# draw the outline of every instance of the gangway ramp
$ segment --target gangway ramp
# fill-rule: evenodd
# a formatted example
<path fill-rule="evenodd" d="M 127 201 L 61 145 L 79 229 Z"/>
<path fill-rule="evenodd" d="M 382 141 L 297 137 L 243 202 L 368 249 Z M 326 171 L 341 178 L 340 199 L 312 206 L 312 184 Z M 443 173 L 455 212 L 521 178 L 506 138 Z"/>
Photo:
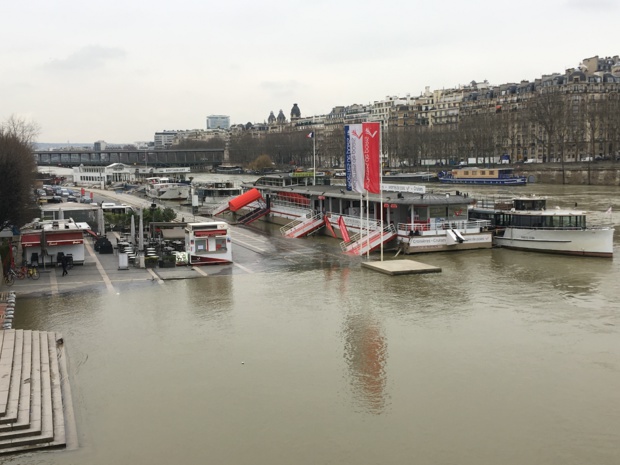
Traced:
<path fill-rule="evenodd" d="M 382 229 L 371 230 L 365 234 L 357 234 L 352 237 L 350 241 L 345 241 L 341 242 L 341 248 L 344 253 L 352 255 L 362 255 L 375 249 L 392 240 L 398 235 L 394 225 L 389 224 Z"/>
<path fill-rule="evenodd" d="M 211 214 L 213 216 L 215 216 L 223 213 L 230 210 L 229 206 L 229 202 L 224 202 L 214 208 Z"/>
<path fill-rule="evenodd" d="M 214 208 L 211 214 L 213 216 L 223 213 L 227 211 L 235 212 L 255 202 L 262 200 L 262 196 L 257 188 L 253 188 L 244 193 L 240 195 L 235 197 L 229 201 L 221 204 Z"/>
<path fill-rule="evenodd" d="M 465 239 L 459 231 L 455 229 L 448 229 L 450 230 L 446 230 L 446 233 L 447 245 L 454 245 L 462 243 L 466 240 Z"/>
<path fill-rule="evenodd" d="M 301 219 L 297 219 L 280 228 L 280 231 L 283 236 L 291 238 L 298 238 L 306 236 L 316 231 L 325 225 L 322 213 L 314 214 L 314 212 L 309 212 L 306 216 Z"/>
<path fill-rule="evenodd" d="M 237 222 L 241 224 L 247 225 L 270 213 L 270 209 L 265 206 L 262 202 L 257 202 L 254 204 L 259 204 L 259 206 L 255 208 L 248 213 L 244 215 L 237 219 Z"/>

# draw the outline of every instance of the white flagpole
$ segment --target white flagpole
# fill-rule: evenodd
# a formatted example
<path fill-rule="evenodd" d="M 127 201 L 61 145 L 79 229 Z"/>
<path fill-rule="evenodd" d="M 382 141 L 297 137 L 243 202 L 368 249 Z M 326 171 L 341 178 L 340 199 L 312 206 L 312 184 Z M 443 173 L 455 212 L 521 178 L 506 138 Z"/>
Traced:
<path fill-rule="evenodd" d="M 316 186 L 316 132 L 312 130 L 313 148 L 313 185 Z"/>
<path fill-rule="evenodd" d="M 381 235 L 380 239 L 381 243 L 380 260 L 383 261 L 384 246 L 383 243 L 383 207 L 382 184 L 382 128 L 380 124 L 379 135 L 380 135 L 379 152 L 379 174 L 380 196 L 380 203 L 381 213 L 380 217 L 381 225 Z"/>
<path fill-rule="evenodd" d="M 366 194 L 366 218 L 367 238 L 367 259 L 369 259 L 370 239 L 369 217 L 369 193 L 367 189 Z"/>
<path fill-rule="evenodd" d="M 359 237 L 358 241 L 362 241 L 363 239 L 364 224 L 363 221 L 363 195 L 361 191 L 360 192 L 360 216 L 359 233 L 360 237 Z M 360 242 L 361 245 L 364 242 Z M 363 253 L 359 255 L 363 256 Z"/>

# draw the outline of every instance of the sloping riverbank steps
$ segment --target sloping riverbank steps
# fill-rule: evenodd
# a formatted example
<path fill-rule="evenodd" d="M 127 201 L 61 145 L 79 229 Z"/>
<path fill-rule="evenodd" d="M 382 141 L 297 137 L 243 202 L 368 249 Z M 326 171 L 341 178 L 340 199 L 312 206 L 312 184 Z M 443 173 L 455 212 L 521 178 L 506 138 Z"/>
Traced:
<path fill-rule="evenodd" d="M 63 339 L 60 334 L 53 332 L 11 329 L 0 331 L 0 454 L 14 453 L 46 448 L 76 448 L 76 439 L 71 396 L 66 369 Z"/>

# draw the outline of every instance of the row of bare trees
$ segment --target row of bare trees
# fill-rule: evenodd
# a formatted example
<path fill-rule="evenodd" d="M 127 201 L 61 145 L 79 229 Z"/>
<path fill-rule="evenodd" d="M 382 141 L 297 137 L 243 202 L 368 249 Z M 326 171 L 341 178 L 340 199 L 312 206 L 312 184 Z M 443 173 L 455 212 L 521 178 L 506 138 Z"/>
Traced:
<path fill-rule="evenodd" d="M 542 92 L 511 109 L 498 111 L 494 107 L 466 115 L 462 111 L 458 124 L 449 124 L 425 126 L 401 126 L 389 123 L 384 126 L 382 135 L 383 151 L 387 164 L 392 167 L 439 163 L 450 164 L 473 158 L 482 163 L 491 163 L 506 154 L 513 161 L 535 158 L 539 161 L 560 163 L 600 158 L 617 160 L 620 156 L 620 100 L 618 92 L 598 93 L 574 93 L 560 92 L 562 87 Z M 310 131 L 291 127 L 281 132 L 258 134 L 248 130 L 231 136 L 229 147 L 229 160 L 234 163 L 247 165 L 261 155 L 267 155 L 278 165 L 313 166 L 313 141 L 306 136 Z M 344 156 L 344 132 L 342 124 L 333 124 L 318 131 L 316 143 L 317 166 L 326 167 L 342 165 Z"/>

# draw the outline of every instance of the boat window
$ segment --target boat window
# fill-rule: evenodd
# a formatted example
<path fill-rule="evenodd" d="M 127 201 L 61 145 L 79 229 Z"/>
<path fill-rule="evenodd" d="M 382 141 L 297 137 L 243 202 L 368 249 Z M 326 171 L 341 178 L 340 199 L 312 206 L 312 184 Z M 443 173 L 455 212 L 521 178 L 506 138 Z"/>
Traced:
<path fill-rule="evenodd" d="M 526 215 L 512 215 L 511 226 L 529 228 L 533 228 L 542 227 L 542 221 L 541 217 L 532 216 Z"/>
<path fill-rule="evenodd" d="M 511 221 L 511 215 L 502 213 L 495 215 L 495 225 L 498 226 L 502 226 L 502 227 L 510 225 Z"/>
<path fill-rule="evenodd" d="M 414 209 L 414 213 L 413 217 L 415 222 L 427 222 L 429 218 L 428 213 L 428 207 L 426 206 L 416 206 Z"/>
<path fill-rule="evenodd" d="M 566 228 L 585 228 L 586 226 L 585 216 L 581 215 L 579 216 L 564 216 L 557 218 L 561 220 L 561 227 Z"/>
<path fill-rule="evenodd" d="M 545 209 L 546 201 L 545 199 L 515 199 L 514 204 L 516 210 L 529 211 L 541 211 Z"/>
<path fill-rule="evenodd" d="M 447 208 L 444 204 L 440 206 L 430 206 L 428 209 L 430 218 L 445 218 L 447 214 Z"/>
<path fill-rule="evenodd" d="M 448 208 L 448 216 L 453 217 L 459 218 L 460 217 L 466 218 L 467 216 L 467 206 L 461 205 L 450 205 Z"/>

